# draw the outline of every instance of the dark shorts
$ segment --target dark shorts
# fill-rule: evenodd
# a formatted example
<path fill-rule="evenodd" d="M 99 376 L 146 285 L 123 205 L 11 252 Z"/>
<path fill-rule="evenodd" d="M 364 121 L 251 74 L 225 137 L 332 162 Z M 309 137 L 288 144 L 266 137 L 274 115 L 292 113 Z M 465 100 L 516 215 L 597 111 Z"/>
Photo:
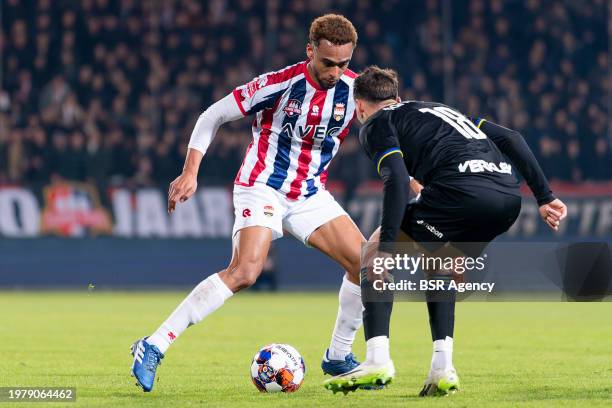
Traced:
<path fill-rule="evenodd" d="M 521 206 L 521 198 L 518 191 L 515 195 L 506 193 L 487 187 L 468 185 L 446 185 L 432 184 L 422 190 L 419 200 L 407 207 L 401 226 L 402 231 L 416 241 L 422 243 L 428 243 L 432 250 L 447 242 L 456 243 L 481 243 L 486 245 L 469 244 L 464 245 L 467 249 L 462 252 L 473 254 L 479 253 L 490 241 L 510 228 L 518 217 Z"/>

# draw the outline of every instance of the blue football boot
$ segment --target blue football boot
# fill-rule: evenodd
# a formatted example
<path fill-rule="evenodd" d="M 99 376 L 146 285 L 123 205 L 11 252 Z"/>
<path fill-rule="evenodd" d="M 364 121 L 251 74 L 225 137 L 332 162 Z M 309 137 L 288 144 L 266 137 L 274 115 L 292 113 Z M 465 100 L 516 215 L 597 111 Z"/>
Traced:
<path fill-rule="evenodd" d="M 329 360 L 329 349 L 327 349 L 324 357 L 322 361 L 321 366 L 324 374 L 328 374 L 332 376 L 340 375 L 348 372 L 352 370 L 357 367 L 360 363 L 354 357 L 353 353 L 349 353 L 343 360 Z"/>
<path fill-rule="evenodd" d="M 328 374 L 334 377 L 350 372 L 360 365 L 360 362 L 356 360 L 352 352 L 345 356 L 344 360 L 329 360 L 329 349 L 327 349 L 321 364 L 322 369 L 324 374 Z M 382 389 L 386 386 L 377 384 L 375 385 L 361 385 L 356 387 L 365 390 L 377 390 Z"/>
<path fill-rule="evenodd" d="M 137 381 L 136 385 L 141 387 L 144 392 L 150 392 L 154 385 L 155 376 L 158 365 L 160 365 L 164 355 L 156 346 L 150 344 L 145 341 L 147 337 L 145 337 L 136 341 L 131 347 L 131 353 L 134 358 L 131 371 L 133 377 L 135 377 Z"/>

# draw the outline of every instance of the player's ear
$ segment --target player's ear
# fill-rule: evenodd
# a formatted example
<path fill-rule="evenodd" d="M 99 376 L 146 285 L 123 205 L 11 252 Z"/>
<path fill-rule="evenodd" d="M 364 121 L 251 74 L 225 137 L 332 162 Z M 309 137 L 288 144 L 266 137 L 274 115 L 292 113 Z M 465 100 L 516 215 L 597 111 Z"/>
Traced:
<path fill-rule="evenodd" d="M 356 109 L 357 113 L 357 117 L 360 123 L 363 123 L 364 119 L 365 111 L 364 106 L 364 102 L 360 99 L 355 99 Z"/>
<path fill-rule="evenodd" d="M 396 102 L 400 103 L 401 102 L 401 98 L 398 96 L 395 98 Z"/>
<path fill-rule="evenodd" d="M 309 42 L 308 41 L 306 48 L 306 50 L 307 56 L 309 60 L 313 60 L 314 56 L 314 49 L 313 45 Z"/>

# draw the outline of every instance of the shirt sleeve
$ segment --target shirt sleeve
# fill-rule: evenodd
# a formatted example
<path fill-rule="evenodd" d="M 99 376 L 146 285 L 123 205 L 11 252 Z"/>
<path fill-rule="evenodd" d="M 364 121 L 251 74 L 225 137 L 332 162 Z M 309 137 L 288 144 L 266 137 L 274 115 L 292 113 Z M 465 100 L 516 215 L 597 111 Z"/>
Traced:
<path fill-rule="evenodd" d="M 374 163 L 383 181 L 383 210 L 381 224 L 380 243 L 389 243 L 395 241 L 401 225 L 406 207 L 409 200 L 409 188 L 410 178 L 403 159 L 403 155 L 396 135 L 391 125 L 385 117 L 375 118 L 363 126 L 360 132 L 360 141 L 366 153 Z"/>
<path fill-rule="evenodd" d="M 231 94 L 229 94 L 212 105 L 200 115 L 195 125 L 191 135 L 188 147 L 199 151 L 203 154 L 205 154 L 219 127 L 224 123 L 242 118 L 242 115 L 235 103 Z"/>
<path fill-rule="evenodd" d="M 534 195 L 539 205 L 547 204 L 555 199 L 547 179 L 544 173 L 528 145 L 520 133 L 480 118 L 478 118 L 473 121 L 495 144 L 499 148 L 501 152 L 507 156 L 518 169 L 519 172 L 526 181 Z"/>
<path fill-rule="evenodd" d="M 237 105 L 244 116 L 250 115 L 275 106 L 276 102 L 288 87 L 290 82 L 290 77 L 285 73 L 274 72 L 260 75 L 244 85 L 237 86 L 232 92 Z"/>
<path fill-rule="evenodd" d="M 393 154 L 381 162 L 379 174 L 383 180 L 384 185 L 383 190 L 383 207 L 380 236 L 380 243 L 386 243 L 395 242 L 400 228 L 409 199 L 410 190 L 409 189 L 410 179 L 404 162 L 399 154 Z"/>
<path fill-rule="evenodd" d="M 378 173 L 380 175 L 381 164 L 385 159 L 391 155 L 396 154 L 403 156 L 396 134 L 394 130 L 386 117 L 378 117 L 365 124 L 360 131 L 360 141 L 365 152 L 374 163 Z"/>

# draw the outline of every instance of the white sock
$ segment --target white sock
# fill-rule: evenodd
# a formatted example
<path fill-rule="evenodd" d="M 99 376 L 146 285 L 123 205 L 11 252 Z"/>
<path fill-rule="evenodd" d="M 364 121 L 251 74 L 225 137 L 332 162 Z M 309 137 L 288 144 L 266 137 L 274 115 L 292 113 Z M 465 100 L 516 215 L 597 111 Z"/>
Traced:
<path fill-rule="evenodd" d="M 176 338 L 190 326 L 199 322 L 220 307 L 233 293 L 225 284 L 221 279 L 217 273 L 215 273 L 199 283 L 158 329 L 146 340 L 149 344 L 157 346 L 162 353 L 165 353 L 169 347 L 176 339 Z"/>
<path fill-rule="evenodd" d="M 431 369 L 434 370 L 439 370 L 437 369 L 445 370 L 453 368 L 452 358 L 453 350 L 453 338 L 447 336 L 444 340 L 440 339 L 433 342 L 433 352 L 431 364 Z"/>
<path fill-rule="evenodd" d="M 349 281 L 345 274 L 339 293 L 339 305 L 337 317 L 327 357 L 332 360 L 344 360 L 345 356 L 351 352 L 352 345 L 357 331 L 362 324 L 363 308 L 361 297 L 361 290 L 360 286 Z"/>
<path fill-rule="evenodd" d="M 390 360 L 389 339 L 387 336 L 378 336 L 367 340 L 366 344 L 367 348 L 366 355 L 366 363 L 376 365 L 383 365 L 387 364 Z"/>

